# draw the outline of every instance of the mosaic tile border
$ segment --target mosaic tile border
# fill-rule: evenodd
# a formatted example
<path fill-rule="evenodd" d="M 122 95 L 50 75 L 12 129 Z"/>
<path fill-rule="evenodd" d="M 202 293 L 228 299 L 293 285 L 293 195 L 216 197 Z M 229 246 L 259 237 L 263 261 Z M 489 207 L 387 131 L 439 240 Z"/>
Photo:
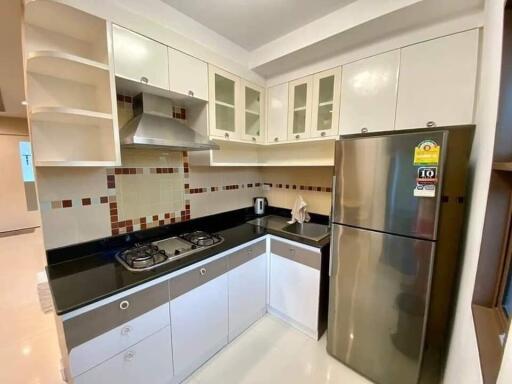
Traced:
<path fill-rule="evenodd" d="M 257 182 L 255 183 L 240 184 L 236 184 L 221 186 L 215 186 L 195 188 L 189 188 L 188 184 L 185 185 L 185 189 L 187 193 L 193 194 L 197 194 L 211 192 L 215 192 L 229 190 L 236 190 L 250 188 L 255 188 L 260 187 L 263 183 Z"/>
<path fill-rule="evenodd" d="M 272 188 L 283 189 L 300 190 L 305 191 L 322 192 L 326 192 L 331 193 L 332 191 L 332 187 L 311 186 L 305 185 L 289 184 L 273 183 L 269 183 L 265 182 L 264 185 L 269 187 Z"/>
<path fill-rule="evenodd" d="M 106 173 L 107 187 L 110 193 L 115 196 L 116 192 L 115 187 L 115 175 L 161 174 L 180 173 L 183 169 L 184 183 L 184 190 L 185 194 L 184 207 L 180 210 L 172 212 L 162 212 L 143 217 L 127 219 L 128 220 L 119 220 L 117 201 L 109 202 L 111 230 L 112 235 L 117 235 L 150 228 L 172 224 L 190 220 L 190 200 L 188 199 L 189 193 L 187 190 L 189 175 L 189 161 L 187 152 L 182 152 L 182 167 L 125 167 L 107 168 Z"/>

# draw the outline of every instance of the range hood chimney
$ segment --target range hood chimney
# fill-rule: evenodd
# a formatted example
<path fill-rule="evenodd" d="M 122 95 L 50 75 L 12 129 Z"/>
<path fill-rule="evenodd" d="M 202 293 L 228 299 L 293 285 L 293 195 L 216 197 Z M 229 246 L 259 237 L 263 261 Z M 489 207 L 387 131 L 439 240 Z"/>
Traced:
<path fill-rule="evenodd" d="M 174 150 L 185 150 L 189 151 L 219 149 L 217 144 L 172 117 L 172 104 L 171 100 L 164 97 L 146 93 L 141 93 L 133 98 L 134 117 L 123 126 L 120 131 L 120 138 L 122 147 L 143 147 L 162 148 Z"/>

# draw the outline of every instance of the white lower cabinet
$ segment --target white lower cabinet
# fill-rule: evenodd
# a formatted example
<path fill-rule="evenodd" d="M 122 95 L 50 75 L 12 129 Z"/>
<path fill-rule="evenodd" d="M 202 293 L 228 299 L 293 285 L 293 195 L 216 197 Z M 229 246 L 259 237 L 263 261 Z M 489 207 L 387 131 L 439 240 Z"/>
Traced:
<path fill-rule="evenodd" d="M 172 344 L 175 378 L 175 382 L 180 382 L 189 375 L 228 343 L 228 283 L 227 274 L 225 273 L 177 297 L 171 301 L 171 316 Z M 198 269 L 198 273 L 205 273 L 200 276 L 207 276 L 209 272 L 207 265 Z M 171 279 L 171 294 L 172 296 L 173 285 Z M 190 278 L 195 279 L 190 274 Z"/>
<path fill-rule="evenodd" d="M 267 283 L 266 279 L 267 273 L 267 254 L 263 253 L 249 261 L 231 270 L 228 275 L 229 287 L 229 340 L 232 341 L 251 325 L 265 314 L 266 310 Z"/>
<path fill-rule="evenodd" d="M 302 331 L 314 338 L 318 337 L 319 302 L 320 290 L 320 265 L 321 255 L 298 247 L 290 243 L 278 242 L 272 239 L 272 246 L 270 258 L 270 311 L 288 321 Z M 314 262 L 306 266 L 307 258 Z M 318 269 L 311 266 L 318 265 Z M 276 248 L 274 243 L 278 243 Z"/>
<path fill-rule="evenodd" d="M 75 384 L 110 384 L 114 383 L 133 384 L 143 384 L 147 383 L 156 384 L 169 384 L 172 380 L 173 376 L 171 342 L 171 335 L 169 325 L 159 331 L 108 360 L 77 377 L 73 380 Z"/>

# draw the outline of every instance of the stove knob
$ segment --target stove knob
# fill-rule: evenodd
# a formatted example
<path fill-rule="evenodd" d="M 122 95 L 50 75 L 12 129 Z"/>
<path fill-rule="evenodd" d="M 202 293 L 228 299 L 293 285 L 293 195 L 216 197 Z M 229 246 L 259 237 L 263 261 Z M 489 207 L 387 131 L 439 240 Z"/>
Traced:
<path fill-rule="evenodd" d="M 174 251 L 174 255 L 179 255 L 181 253 L 179 249 L 177 249 Z"/>

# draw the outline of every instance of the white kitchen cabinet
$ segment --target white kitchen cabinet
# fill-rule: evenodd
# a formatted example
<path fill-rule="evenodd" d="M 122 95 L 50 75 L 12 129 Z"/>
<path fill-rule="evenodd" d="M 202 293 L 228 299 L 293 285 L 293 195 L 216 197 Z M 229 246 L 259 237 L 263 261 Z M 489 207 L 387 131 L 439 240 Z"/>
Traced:
<path fill-rule="evenodd" d="M 133 384 L 147 383 L 158 384 L 169 384 L 173 379 L 172 357 L 171 346 L 171 334 L 169 326 L 167 326 L 152 335 L 115 356 L 91 369 L 79 376 L 74 378 L 74 384 L 110 384 L 114 383 Z"/>
<path fill-rule="evenodd" d="M 288 124 L 288 140 L 293 141 L 305 139 L 310 136 L 311 122 L 312 91 L 313 85 L 313 76 L 308 76 L 306 77 L 289 82 Z"/>
<path fill-rule="evenodd" d="M 264 124 L 265 120 L 265 93 L 263 88 L 242 79 L 241 82 L 241 105 L 242 107 L 240 119 L 241 125 L 242 139 L 253 142 L 264 142 L 265 134 Z"/>
<path fill-rule="evenodd" d="M 128 30 L 114 24 L 113 31 L 114 63 L 116 76 L 145 84 L 162 89 L 169 90 L 169 76 L 168 49 L 165 45 Z"/>
<path fill-rule="evenodd" d="M 399 83 L 396 122 L 396 129 L 420 128 L 429 126 L 447 126 L 473 123 L 477 72 L 479 31 L 475 29 L 403 48 L 401 52 L 400 79 Z"/>
<path fill-rule="evenodd" d="M 178 382 L 185 378 L 228 343 L 228 282 L 226 270 L 219 272 L 218 266 L 209 265 L 217 262 L 213 262 L 180 276 L 183 280 L 177 283 L 177 288 L 173 287 L 173 280 L 171 280 L 171 298 L 174 290 L 191 283 L 184 281 L 190 278 L 192 284 L 208 277 L 212 273 L 218 272 L 220 275 L 190 290 L 171 300 L 171 314 L 172 346 L 175 376 Z"/>
<path fill-rule="evenodd" d="M 172 48 L 168 48 L 169 66 L 170 91 L 189 96 L 206 101 L 208 101 L 208 67 L 207 63 L 196 58 L 181 52 Z"/>
<path fill-rule="evenodd" d="M 266 311 L 267 283 L 267 260 L 265 240 L 262 240 L 261 245 L 250 246 L 239 251 L 230 257 L 234 256 L 251 259 L 230 270 L 228 274 L 229 308 L 229 341 L 233 340 L 252 324 L 264 315 Z"/>
<path fill-rule="evenodd" d="M 209 97 L 210 135 L 220 137 L 226 139 L 239 139 L 241 135 L 240 130 L 239 113 L 236 112 L 240 107 L 240 78 L 228 72 L 211 65 L 209 67 Z"/>
<path fill-rule="evenodd" d="M 389 131 L 394 129 L 400 60 L 400 49 L 388 52 L 345 65 L 343 69 L 341 92 L 340 125 L 340 134 L 344 135 L 365 132 Z"/>
<path fill-rule="evenodd" d="M 320 271 L 321 257 L 320 252 L 303 248 L 295 243 L 279 241 L 272 239 L 271 244 L 270 267 L 270 287 L 269 304 L 271 311 L 289 321 L 307 334 L 313 337 L 318 337 L 319 302 L 320 292 Z"/>
<path fill-rule="evenodd" d="M 338 125 L 340 102 L 341 70 L 341 66 L 313 75 L 313 104 L 312 108 L 311 137 L 321 137 L 336 136 L 338 133 Z"/>
<path fill-rule="evenodd" d="M 288 120 L 288 101 L 289 88 L 287 82 L 267 89 L 267 102 L 268 100 L 267 109 L 268 113 L 267 126 L 267 143 L 273 143 L 284 142 L 287 140 Z"/>

